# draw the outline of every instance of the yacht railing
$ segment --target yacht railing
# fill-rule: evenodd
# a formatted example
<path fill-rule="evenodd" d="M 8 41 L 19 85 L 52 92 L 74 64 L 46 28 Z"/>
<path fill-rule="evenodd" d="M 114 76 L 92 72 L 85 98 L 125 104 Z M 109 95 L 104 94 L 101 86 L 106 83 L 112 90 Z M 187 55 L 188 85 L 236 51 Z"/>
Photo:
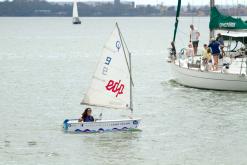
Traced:
<path fill-rule="evenodd" d="M 179 67 L 183 67 L 186 68 L 181 64 L 181 60 L 183 60 L 187 59 L 192 58 L 191 63 L 187 62 L 187 68 L 189 69 L 194 68 L 194 69 L 198 68 L 198 71 L 211 71 L 209 70 L 202 70 L 202 55 L 198 54 L 193 57 L 187 57 L 184 53 L 186 48 L 182 48 L 184 49 L 181 49 L 177 56 L 178 58 L 178 63 Z M 245 68 L 245 73 L 247 76 L 247 55 L 239 54 L 242 56 L 243 56 L 241 61 L 236 61 L 235 59 L 234 63 L 241 63 L 239 73 L 241 75 L 243 75 L 243 71 Z M 222 65 L 218 64 L 218 68 L 220 69 L 220 73 L 226 73 L 224 67 L 231 66 L 231 65 L 233 62 L 232 60 L 236 58 L 230 58 L 228 51 L 224 52 L 229 55 L 225 55 L 231 59 L 228 63 L 223 63 L 223 60 L 226 58 L 224 57 L 221 59 L 223 64 Z M 195 61 L 196 58 L 196 63 Z M 245 67 L 244 65 L 245 62 Z M 207 63 L 206 65 L 208 65 Z"/>

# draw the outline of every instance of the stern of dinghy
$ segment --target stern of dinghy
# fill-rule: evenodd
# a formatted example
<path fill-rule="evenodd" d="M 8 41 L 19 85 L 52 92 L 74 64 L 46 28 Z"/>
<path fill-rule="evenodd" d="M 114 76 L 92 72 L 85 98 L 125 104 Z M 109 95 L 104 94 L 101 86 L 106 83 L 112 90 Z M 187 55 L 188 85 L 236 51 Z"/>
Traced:
<path fill-rule="evenodd" d="M 69 122 L 69 119 L 65 119 L 63 123 L 63 128 L 66 132 L 67 131 L 70 125 L 68 122 Z"/>

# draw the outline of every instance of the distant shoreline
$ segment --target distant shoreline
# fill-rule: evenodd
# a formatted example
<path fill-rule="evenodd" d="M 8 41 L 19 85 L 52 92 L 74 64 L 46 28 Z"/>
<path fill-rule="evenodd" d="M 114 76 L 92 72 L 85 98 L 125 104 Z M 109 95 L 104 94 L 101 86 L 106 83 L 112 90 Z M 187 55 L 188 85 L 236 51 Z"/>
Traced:
<path fill-rule="evenodd" d="M 79 16 L 82 17 L 175 17 L 176 13 L 176 6 L 166 6 L 162 4 L 156 5 L 136 5 L 134 1 L 109 0 L 109 2 L 97 2 L 97 1 L 89 3 L 87 2 L 77 2 Z M 15 0 L 11 1 L 5 0 L 7 1 L 0 1 L 0 17 L 72 17 L 72 10 L 73 6 L 72 2 L 48 2 L 44 0 Z M 193 6 L 189 4 L 186 6 L 182 6 L 180 13 L 181 17 L 208 17 L 210 14 L 210 8 L 208 5 L 204 6 Z M 220 12 L 226 15 L 230 15 L 231 16 L 235 15 L 242 16 L 247 16 L 247 7 L 243 5 L 238 5 L 238 10 L 234 7 L 224 6 L 219 8 Z"/>
<path fill-rule="evenodd" d="M 163 17 L 175 17 L 175 15 L 173 16 L 162 16 L 156 15 L 158 16 L 78 16 L 81 18 L 105 18 L 103 17 L 108 18 L 115 18 L 113 17 L 120 18 L 133 18 L 137 17 L 136 18 L 140 17 L 147 18 Z M 43 18 L 49 17 L 60 18 L 72 18 L 72 16 L 55 16 L 57 15 L 53 16 L 54 15 L 48 16 L 22 16 L 16 15 L 12 16 L 14 15 L 8 16 L 10 15 L 3 16 L 5 15 L 0 15 L 0 19 L 2 17 L 28 17 L 33 18 L 31 17 L 35 18 L 34 17 L 40 18 L 44 17 Z M 195 17 L 193 18 L 198 18 L 211 17 L 208 15 L 204 16 L 180 16 L 180 18 L 190 18 Z M 232 16 L 235 17 L 247 17 L 247 15 L 240 15 L 238 16 Z"/>

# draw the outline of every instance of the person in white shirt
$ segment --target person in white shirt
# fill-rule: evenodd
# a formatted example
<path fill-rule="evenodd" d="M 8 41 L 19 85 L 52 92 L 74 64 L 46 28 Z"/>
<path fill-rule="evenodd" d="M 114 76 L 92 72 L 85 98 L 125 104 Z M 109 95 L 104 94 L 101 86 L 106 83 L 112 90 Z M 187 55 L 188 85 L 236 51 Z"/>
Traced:
<path fill-rule="evenodd" d="M 191 24 L 190 27 L 191 31 L 190 32 L 190 42 L 192 42 L 194 50 L 194 55 L 197 55 L 197 51 L 199 42 L 200 32 L 199 34 L 198 30 L 195 29 L 193 24 Z"/>
<path fill-rule="evenodd" d="M 188 59 L 189 64 L 190 63 L 193 63 L 194 57 L 194 52 L 192 44 L 190 43 L 186 49 L 186 55 Z"/>
<path fill-rule="evenodd" d="M 194 52 L 193 47 L 191 43 L 189 43 L 187 48 L 186 49 L 186 56 L 189 57 L 194 57 Z"/>

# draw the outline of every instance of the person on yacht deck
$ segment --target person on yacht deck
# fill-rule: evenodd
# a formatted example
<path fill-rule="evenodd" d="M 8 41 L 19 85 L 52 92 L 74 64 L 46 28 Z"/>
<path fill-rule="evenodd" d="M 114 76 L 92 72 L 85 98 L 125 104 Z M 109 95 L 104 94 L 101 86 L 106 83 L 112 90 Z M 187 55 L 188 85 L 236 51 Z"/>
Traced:
<path fill-rule="evenodd" d="M 171 45 L 171 50 L 170 48 L 171 52 L 171 55 L 175 57 L 176 59 L 176 49 L 175 44 L 172 40 Z"/>
<path fill-rule="evenodd" d="M 200 34 L 196 28 L 195 28 L 193 24 L 191 24 L 190 27 L 191 31 L 190 32 L 190 42 L 192 42 L 194 50 L 194 54 L 197 55 L 197 51 L 198 47 Z"/>
<path fill-rule="evenodd" d="M 225 56 L 224 45 L 224 40 L 222 35 L 220 34 L 222 33 L 218 33 L 217 36 L 216 40 L 220 43 L 220 48 L 222 56 L 223 58 Z"/>
<path fill-rule="evenodd" d="M 208 70 L 209 68 L 209 66 L 208 65 L 211 59 L 211 53 L 210 48 L 208 48 L 207 44 L 204 44 L 203 46 L 204 48 L 202 54 L 202 63 L 205 67 L 205 70 Z"/>
<path fill-rule="evenodd" d="M 188 46 L 188 48 L 186 48 L 186 55 L 190 62 L 191 63 L 193 63 L 194 55 L 194 51 L 193 47 L 191 43 L 189 43 Z"/>
<path fill-rule="evenodd" d="M 214 63 L 213 66 L 213 70 L 216 71 L 218 70 L 218 58 L 220 53 L 220 49 L 219 46 L 220 48 L 220 43 L 213 38 L 211 38 L 211 41 L 209 45 L 208 46 L 210 49 L 211 47 L 211 54 L 213 55 L 213 59 Z"/>

